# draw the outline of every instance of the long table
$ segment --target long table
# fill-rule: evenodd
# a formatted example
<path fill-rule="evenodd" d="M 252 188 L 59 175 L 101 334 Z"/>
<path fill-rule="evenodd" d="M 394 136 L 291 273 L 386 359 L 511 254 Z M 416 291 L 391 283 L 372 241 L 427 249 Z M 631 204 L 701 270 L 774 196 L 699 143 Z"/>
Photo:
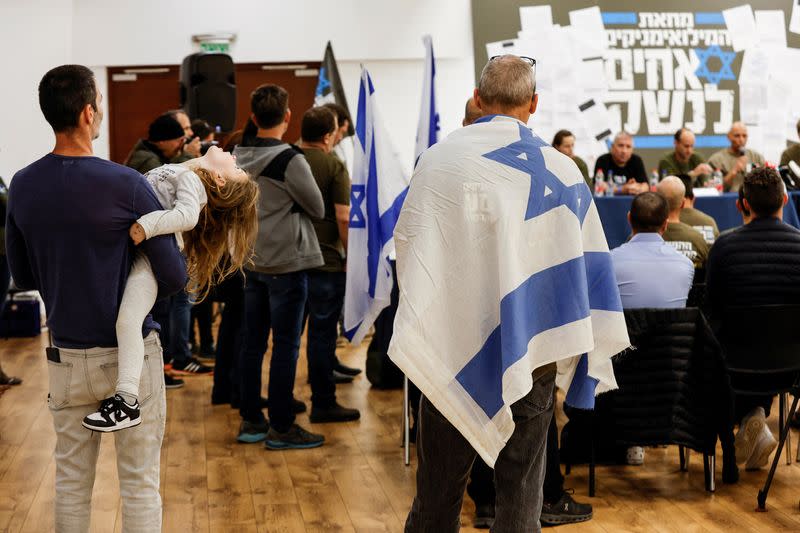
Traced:
<path fill-rule="evenodd" d="M 609 248 L 614 248 L 619 246 L 627 240 L 631 232 L 626 216 L 629 211 L 633 196 L 605 196 L 594 198 L 603 225 Z M 720 231 L 740 226 L 743 222 L 735 204 L 739 193 L 725 193 L 718 196 L 697 197 L 695 203 L 696 208 L 714 218 Z M 784 208 L 783 218 L 786 223 L 800 229 L 800 218 L 798 218 L 798 208 L 800 208 L 800 192 L 790 192 L 790 200 Z"/>

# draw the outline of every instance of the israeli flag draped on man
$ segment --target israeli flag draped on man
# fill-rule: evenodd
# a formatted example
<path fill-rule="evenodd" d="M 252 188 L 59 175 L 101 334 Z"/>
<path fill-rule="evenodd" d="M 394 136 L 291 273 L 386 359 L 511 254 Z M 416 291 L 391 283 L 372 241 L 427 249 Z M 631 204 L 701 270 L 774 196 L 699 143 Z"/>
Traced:
<path fill-rule="evenodd" d="M 368 72 L 363 68 L 360 82 L 355 137 L 355 154 L 351 193 L 351 206 L 348 239 L 346 289 L 344 311 L 345 336 L 354 344 L 361 341 L 383 308 L 389 305 L 393 282 L 389 257 L 394 253 L 393 231 L 408 189 L 409 177 L 403 170 L 380 118 L 375 101 L 375 90 Z"/>
<path fill-rule="evenodd" d="M 524 123 L 508 116 L 488 116 L 465 128 L 459 129 L 421 155 L 395 230 L 400 301 L 388 355 L 422 391 L 435 407 L 459 430 L 488 464 L 492 466 L 514 429 L 510 406 L 531 391 L 533 369 L 558 361 L 557 385 L 580 401 L 617 387 L 610 358 L 630 345 L 608 247 L 591 194 L 575 164 L 532 133 Z"/>

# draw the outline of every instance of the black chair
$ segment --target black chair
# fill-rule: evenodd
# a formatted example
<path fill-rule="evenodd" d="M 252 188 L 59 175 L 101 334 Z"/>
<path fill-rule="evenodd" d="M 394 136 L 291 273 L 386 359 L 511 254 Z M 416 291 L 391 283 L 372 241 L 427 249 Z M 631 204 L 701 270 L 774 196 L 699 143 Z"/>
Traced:
<path fill-rule="evenodd" d="M 792 417 L 797 407 L 800 390 L 800 318 L 800 305 L 767 305 L 763 306 L 731 307 L 723 311 L 718 337 L 723 347 L 734 393 L 741 395 L 781 395 L 779 422 L 780 440 L 765 485 L 758 493 L 758 509 L 764 511 L 769 489 L 781 454 L 789 433 L 789 425 L 785 422 Z M 785 405 L 784 396 L 787 392 L 795 396 L 788 413 L 784 413 Z"/>
<path fill-rule="evenodd" d="M 590 415 L 589 496 L 595 496 L 595 459 L 598 449 L 608 449 L 601 442 L 610 442 L 618 449 L 634 446 L 679 445 L 681 470 L 687 470 L 685 449 L 691 449 L 704 454 L 704 473 L 706 491 L 715 491 L 716 444 L 719 437 L 723 444 L 723 480 L 732 481 L 731 469 L 736 470 L 733 443 L 733 419 L 730 407 L 731 394 L 721 350 L 701 312 L 695 308 L 675 309 L 631 309 L 624 312 L 633 348 L 614 357 L 613 366 L 619 389 L 597 397 L 595 409 Z"/>
<path fill-rule="evenodd" d="M 695 277 L 695 281 L 691 287 L 687 299 L 686 307 L 696 307 L 705 312 L 707 299 L 707 288 L 705 282 L 698 282 Z"/>

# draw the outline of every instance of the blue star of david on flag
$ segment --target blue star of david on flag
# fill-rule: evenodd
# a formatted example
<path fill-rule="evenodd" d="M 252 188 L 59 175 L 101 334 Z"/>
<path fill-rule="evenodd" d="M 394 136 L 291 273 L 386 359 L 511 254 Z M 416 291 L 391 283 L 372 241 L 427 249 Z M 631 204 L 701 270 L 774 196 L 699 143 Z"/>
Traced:
<path fill-rule="evenodd" d="M 717 45 L 713 45 L 706 49 L 695 48 L 694 50 L 700 62 L 700 66 L 696 69 L 695 74 L 698 78 L 704 78 L 710 83 L 717 85 L 723 80 L 735 80 L 735 76 L 732 69 L 732 64 L 736 56 L 736 52 L 725 52 Z M 722 65 L 718 71 L 711 71 L 708 66 L 708 61 L 712 58 L 718 58 Z"/>
<path fill-rule="evenodd" d="M 365 185 L 354 184 L 351 188 L 351 204 L 349 224 L 349 228 L 366 228 L 366 220 L 363 211 L 363 205 L 366 197 L 365 192 Z"/>
<path fill-rule="evenodd" d="M 591 192 L 583 181 L 571 186 L 567 186 L 547 168 L 542 150 L 547 144 L 539 138 L 534 136 L 530 129 L 520 124 L 520 140 L 509 145 L 487 153 L 482 156 L 528 174 L 531 179 L 531 187 L 526 211 L 525 220 L 529 220 L 562 205 L 571 210 L 582 224 L 591 203 Z"/>
<path fill-rule="evenodd" d="M 325 67 L 321 67 L 319 73 L 318 84 L 316 90 L 315 96 L 319 97 L 326 95 L 325 91 L 330 88 L 331 84 L 327 77 L 327 72 Z"/>

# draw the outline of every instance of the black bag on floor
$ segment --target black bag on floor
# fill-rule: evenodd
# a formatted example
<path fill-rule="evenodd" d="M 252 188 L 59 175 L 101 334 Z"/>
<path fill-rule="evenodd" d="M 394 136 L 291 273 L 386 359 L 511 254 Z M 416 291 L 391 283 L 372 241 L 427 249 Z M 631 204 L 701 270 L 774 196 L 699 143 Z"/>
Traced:
<path fill-rule="evenodd" d="M 0 337 L 6 338 L 13 337 L 34 337 L 39 335 L 41 331 L 41 318 L 40 305 L 38 299 L 22 297 L 17 293 L 11 293 L 5 302 L 0 313 Z"/>

